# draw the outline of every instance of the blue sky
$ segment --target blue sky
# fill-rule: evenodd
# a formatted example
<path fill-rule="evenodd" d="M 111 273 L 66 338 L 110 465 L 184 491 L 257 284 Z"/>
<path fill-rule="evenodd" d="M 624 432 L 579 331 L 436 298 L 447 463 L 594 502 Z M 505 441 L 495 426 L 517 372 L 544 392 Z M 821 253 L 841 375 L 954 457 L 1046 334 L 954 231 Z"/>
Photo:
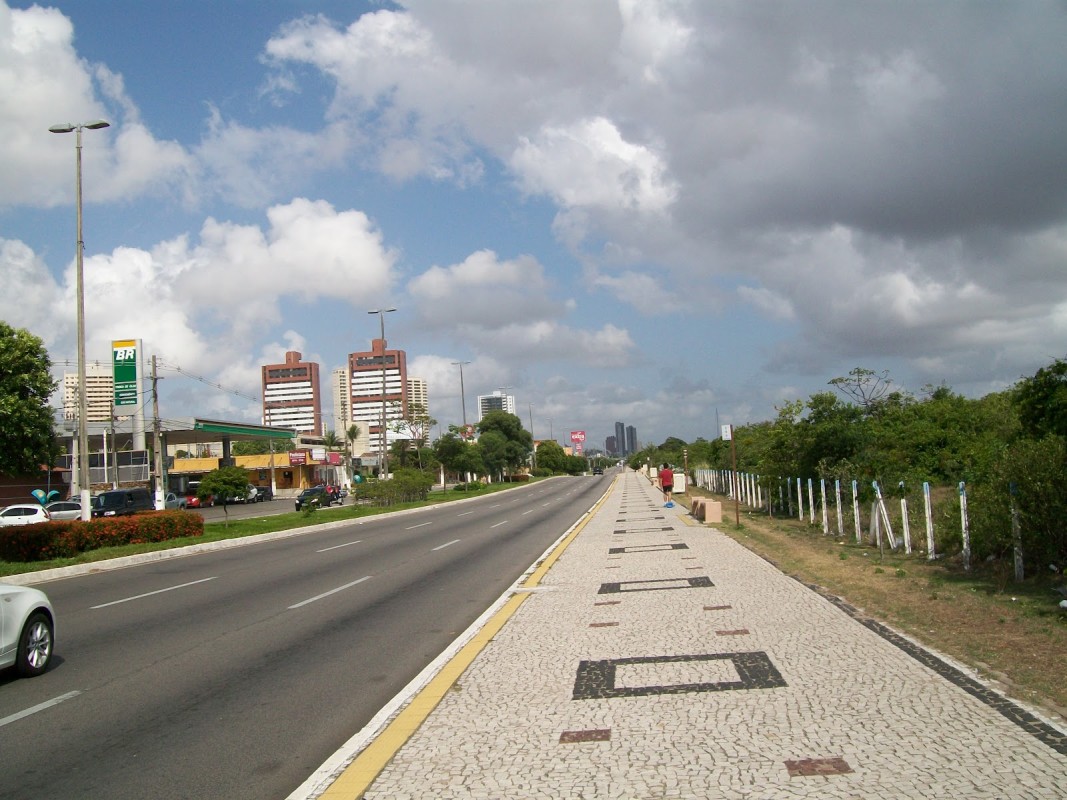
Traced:
<path fill-rule="evenodd" d="M 41 336 L 58 366 L 75 359 L 73 137 L 47 133 L 53 124 L 107 118 L 112 128 L 85 132 L 83 156 L 88 358 L 107 360 L 112 339 L 141 338 L 147 353 L 185 372 L 163 372 L 161 415 L 258 420 L 259 367 L 295 348 L 328 372 L 377 335 L 378 320 L 365 311 L 389 305 L 387 339 L 408 352 L 409 370 L 429 382 L 431 413 L 444 427 L 461 420 L 458 361 L 463 361 L 467 403 L 505 385 L 538 438 L 581 429 L 599 446 L 618 420 L 636 427 L 641 442 L 716 437 L 716 424 L 769 420 L 782 403 L 807 397 L 855 367 L 889 371 L 897 387 L 915 393 L 943 383 L 970 397 L 1001 389 L 1067 352 L 1067 11 L 1062 3 L 638 2 L 631 0 L 415 0 L 404 2 L 66 0 L 38 5 L 0 2 L 0 281 L 0 319 Z"/>

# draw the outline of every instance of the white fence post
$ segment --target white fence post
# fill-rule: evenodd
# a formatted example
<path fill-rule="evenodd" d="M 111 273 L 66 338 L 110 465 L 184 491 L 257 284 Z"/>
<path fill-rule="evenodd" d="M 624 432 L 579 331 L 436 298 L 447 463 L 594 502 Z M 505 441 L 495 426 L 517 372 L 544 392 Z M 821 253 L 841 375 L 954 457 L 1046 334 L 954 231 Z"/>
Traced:
<path fill-rule="evenodd" d="M 960 498 L 961 527 L 963 546 L 963 551 L 964 567 L 965 571 L 970 571 L 971 565 L 971 549 L 969 525 L 969 518 L 967 508 L 967 502 L 965 482 L 961 481 L 958 486 Z"/>
<path fill-rule="evenodd" d="M 840 479 L 835 479 L 835 499 L 837 519 L 837 536 L 843 538 L 843 515 L 841 489 L 841 484 Z"/>
<path fill-rule="evenodd" d="M 822 528 L 824 535 L 829 534 L 828 515 L 826 497 L 826 483 L 824 478 L 820 478 L 820 492 L 822 507 Z"/>
<path fill-rule="evenodd" d="M 815 523 L 815 508 L 813 486 L 813 479 L 808 477 L 807 482 L 809 510 L 809 524 L 814 525 Z"/>
<path fill-rule="evenodd" d="M 908 508 L 906 496 L 904 493 L 905 489 L 905 485 L 902 480 L 898 485 L 902 492 L 901 502 L 902 522 L 905 553 L 910 555 L 912 551 L 910 533 L 910 524 L 908 516 Z"/>
<path fill-rule="evenodd" d="M 804 513 L 803 494 L 801 477 L 796 478 L 798 506 L 798 518 L 802 523 L 804 519 Z"/>
<path fill-rule="evenodd" d="M 923 482 L 924 504 L 928 552 L 928 560 L 932 560 L 936 558 L 934 532 L 933 517 L 930 487 L 929 482 Z"/>
<path fill-rule="evenodd" d="M 857 545 L 862 543 L 862 534 L 860 513 L 860 509 L 858 499 L 858 492 L 857 481 L 853 480 L 851 483 L 853 511 L 854 515 L 854 524 L 856 541 Z"/>

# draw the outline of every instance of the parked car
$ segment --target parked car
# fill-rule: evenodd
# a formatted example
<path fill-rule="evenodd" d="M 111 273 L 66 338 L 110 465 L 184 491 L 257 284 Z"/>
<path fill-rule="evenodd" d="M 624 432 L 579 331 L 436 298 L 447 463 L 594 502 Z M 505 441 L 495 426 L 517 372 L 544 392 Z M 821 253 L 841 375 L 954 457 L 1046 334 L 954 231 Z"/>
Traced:
<path fill-rule="evenodd" d="M 200 483 L 199 481 L 191 481 L 188 485 L 185 498 L 187 508 L 214 507 L 214 496 L 210 496 L 202 502 L 197 493 Z"/>
<path fill-rule="evenodd" d="M 91 513 L 92 517 L 105 517 L 131 515 L 141 511 L 150 511 L 155 509 L 154 499 L 151 492 L 144 488 L 130 488 L 105 491 L 92 498 Z"/>
<path fill-rule="evenodd" d="M 26 525 L 49 521 L 50 516 L 46 509 L 39 504 L 13 504 L 0 511 L 0 526 Z"/>
<path fill-rule="evenodd" d="M 165 499 L 165 509 L 170 510 L 186 510 L 188 503 L 187 498 L 179 496 L 172 492 L 166 494 Z"/>
<path fill-rule="evenodd" d="M 52 520 L 77 520 L 81 519 L 82 509 L 80 502 L 76 501 L 54 501 L 45 505 L 45 509 Z"/>
<path fill-rule="evenodd" d="M 255 502 L 264 502 L 273 500 L 274 496 L 272 488 L 269 486 L 256 486 L 256 493 Z"/>
<path fill-rule="evenodd" d="M 310 504 L 315 504 L 321 506 L 328 506 L 334 503 L 341 504 L 342 501 L 339 494 L 334 487 L 327 487 L 323 485 L 319 485 L 305 489 L 299 494 L 295 500 L 295 506 L 298 511 L 304 506 Z"/>
<path fill-rule="evenodd" d="M 54 612 L 48 599 L 44 592 L 31 587 L 0 583 L 0 669 L 14 666 L 21 675 L 29 677 L 39 675 L 47 669 L 53 655 L 55 631 Z"/>

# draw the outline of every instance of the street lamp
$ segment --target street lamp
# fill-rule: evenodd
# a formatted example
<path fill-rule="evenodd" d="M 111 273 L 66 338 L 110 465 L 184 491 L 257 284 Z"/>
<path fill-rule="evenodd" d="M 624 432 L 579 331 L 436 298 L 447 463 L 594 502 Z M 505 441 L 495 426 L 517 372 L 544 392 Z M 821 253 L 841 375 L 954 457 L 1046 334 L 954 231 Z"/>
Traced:
<path fill-rule="evenodd" d="M 461 392 L 462 417 L 463 425 L 463 439 L 467 438 L 467 421 L 465 405 L 465 391 L 463 373 L 463 366 L 472 363 L 469 361 L 459 361 L 457 362 L 452 362 L 452 365 L 458 365 L 460 370 Z"/>
<path fill-rule="evenodd" d="M 78 461 L 76 469 L 82 520 L 87 522 L 91 517 L 90 501 L 91 497 L 90 486 L 87 419 L 88 409 L 86 379 L 83 256 L 84 245 L 82 227 L 82 129 L 99 129 L 109 127 L 109 123 L 102 119 L 79 124 L 66 123 L 50 126 L 49 131 L 55 133 L 76 133 L 76 265 L 78 392 L 79 411 L 78 416 Z"/>
<path fill-rule="evenodd" d="M 368 310 L 368 314 L 378 314 L 380 318 L 380 335 L 382 346 L 382 403 L 380 437 L 380 444 L 379 479 L 384 480 L 388 474 L 387 461 L 386 431 L 386 343 L 384 329 L 384 313 L 396 311 L 395 307 L 382 309 Z"/>

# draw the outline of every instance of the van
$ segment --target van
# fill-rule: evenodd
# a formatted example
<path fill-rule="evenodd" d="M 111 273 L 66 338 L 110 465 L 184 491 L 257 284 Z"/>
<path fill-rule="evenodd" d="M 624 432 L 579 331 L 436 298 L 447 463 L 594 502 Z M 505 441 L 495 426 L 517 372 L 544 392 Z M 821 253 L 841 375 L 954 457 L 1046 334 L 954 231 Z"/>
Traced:
<path fill-rule="evenodd" d="M 131 488 L 106 491 L 99 494 L 92 498 L 91 505 L 91 516 L 96 517 L 104 517 L 130 515 L 142 511 L 150 511 L 155 509 L 153 496 L 146 488 Z"/>

